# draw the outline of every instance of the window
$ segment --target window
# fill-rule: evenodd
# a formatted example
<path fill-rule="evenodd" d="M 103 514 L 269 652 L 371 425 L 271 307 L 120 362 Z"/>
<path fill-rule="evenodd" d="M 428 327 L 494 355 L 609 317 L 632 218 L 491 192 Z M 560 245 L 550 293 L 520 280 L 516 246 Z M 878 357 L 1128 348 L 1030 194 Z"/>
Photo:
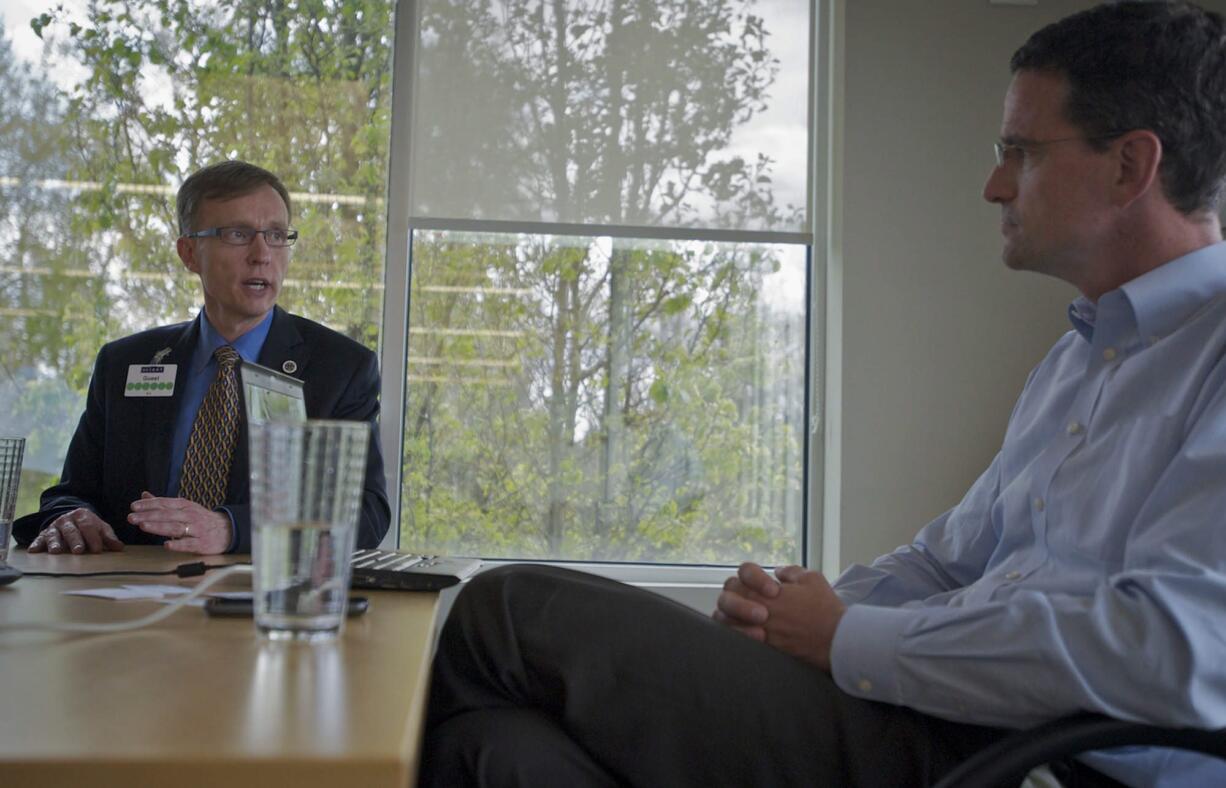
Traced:
<path fill-rule="evenodd" d="M 408 547 L 496 557 L 719 563 L 735 562 L 750 554 L 780 563 L 799 560 L 803 483 L 806 253 L 803 246 L 436 231 L 414 232 L 404 435 L 405 474 L 400 523 Z"/>
<path fill-rule="evenodd" d="M 95 353 L 104 342 L 152 326 L 191 319 L 200 307 L 199 284 L 175 256 L 174 193 L 187 173 L 222 158 L 241 157 L 278 172 L 293 196 L 295 225 L 301 230 L 281 299 L 283 305 L 376 348 L 383 304 L 387 154 L 390 130 L 391 0 L 331 0 L 299 6 L 228 0 L 170 4 L 144 0 L 69 3 L 33 19 L 8 5 L 0 24 L 0 230 L 0 399 L 0 433 L 28 436 L 18 515 L 37 509 L 38 493 L 57 478 L 83 403 Z"/>
<path fill-rule="evenodd" d="M 384 371 L 383 434 L 401 547 L 491 557 L 703 564 L 810 560 L 820 478 L 819 384 L 822 269 L 818 189 L 822 142 L 815 6 L 810 0 L 614 0 L 340 0 L 270 5 L 246 0 L 71 0 L 45 13 L 21 3 L 0 10 L 0 368 L 0 432 L 29 436 L 18 514 L 36 509 L 38 492 L 56 479 L 82 404 L 95 353 L 104 342 L 153 325 L 190 319 L 199 307 L 199 286 L 174 255 L 173 193 L 187 173 L 221 158 L 242 157 L 279 173 L 290 189 L 300 232 L 281 304 L 380 350 Z"/>
<path fill-rule="evenodd" d="M 805 559 L 809 375 L 814 356 L 809 315 L 814 290 L 810 190 L 810 7 L 805 1 L 655 0 L 645 3 L 419 0 L 401 33 L 415 53 L 396 77 L 408 132 L 393 150 L 394 160 L 409 159 L 407 198 L 391 208 L 407 215 L 409 265 L 400 524 L 402 547 L 488 557 L 725 564 L 747 559 L 797 563 Z"/>

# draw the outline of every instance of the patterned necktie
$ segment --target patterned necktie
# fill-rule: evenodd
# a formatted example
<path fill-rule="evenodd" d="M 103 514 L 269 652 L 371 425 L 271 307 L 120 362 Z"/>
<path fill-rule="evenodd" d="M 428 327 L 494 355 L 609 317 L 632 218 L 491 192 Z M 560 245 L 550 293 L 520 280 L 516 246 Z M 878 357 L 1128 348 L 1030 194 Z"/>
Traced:
<path fill-rule="evenodd" d="M 235 367 L 240 358 L 237 351 L 229 345 L 222 345 L 213 354 L 218 363 L 217 375 L 207 391 L 193 424 L 186 450 L 182 470 L 179 495 L 210 510 L 217 508 L 224 502 L 232 458 L 237 439 L 239 415 L 239 399 Z"/>

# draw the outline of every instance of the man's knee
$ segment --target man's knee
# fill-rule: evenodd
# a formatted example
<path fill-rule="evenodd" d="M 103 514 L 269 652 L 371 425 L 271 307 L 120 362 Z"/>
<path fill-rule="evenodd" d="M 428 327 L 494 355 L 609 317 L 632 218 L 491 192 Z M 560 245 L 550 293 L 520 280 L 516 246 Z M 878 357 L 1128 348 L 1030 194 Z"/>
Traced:
<path fill-rule="evenodd" d="M 425 743 L 420 783 L 424 786 L 570 786 L 611 786 L 617 784 L 598 764 L 550 718 L 534 709 L 505 708 L 482 709 L 463 713 L 449 719 L 429 732 Z"/>
<path fill-rule="evenodd" d="M 468 582 L 456 599 L 454 609 L 461 612 L 476 608 L 487 610 L 506 607 L 513 601 L 521 598 L 538 599 L 552 595 L 565 586 L 585 576 L 576 571 L 557 567 L 532 564 L 512 564 L 484 571 Z"/>

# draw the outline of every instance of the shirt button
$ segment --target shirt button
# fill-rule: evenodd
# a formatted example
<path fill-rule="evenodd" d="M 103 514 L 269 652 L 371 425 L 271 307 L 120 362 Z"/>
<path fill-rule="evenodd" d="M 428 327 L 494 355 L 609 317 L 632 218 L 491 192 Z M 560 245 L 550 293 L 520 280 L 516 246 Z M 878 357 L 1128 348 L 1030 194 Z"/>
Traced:
<path fill-rule="evenodd" d="M 1116 349 L 1112 347 L 1107 347 L 1103 352 L 1103 358 L 1107 361 L 1111 361 L 1115 359 L 1117 354 Z"/>
<path fill-rule="evenodd" d="M 1043 499 L 1036 497 L 1033 502 L 1035 509 L 1039 511 L 1044 511 L 1045 505 Z"/>
<path fill-rule="evenodd" d="M 871 693 L 873 686 L 871 681 L 866 678 L 862 678 L 857 683 L 857 688 L 864 693 Z"/>
<path fill-rule="evenodd" d="M 1005 575 L 1005 579 L 1011 581 L 1019 579 L 1021 576 L 1021 572 L 1015 570 L 1009 572 Z"/>
<path fill-rule="evenodd" d="M 1071 421 L 1067 426 L 1066 430 L 1068 435 L 1079 435 L 1083 430 L 1083 425 L 1076 421 Z"/>

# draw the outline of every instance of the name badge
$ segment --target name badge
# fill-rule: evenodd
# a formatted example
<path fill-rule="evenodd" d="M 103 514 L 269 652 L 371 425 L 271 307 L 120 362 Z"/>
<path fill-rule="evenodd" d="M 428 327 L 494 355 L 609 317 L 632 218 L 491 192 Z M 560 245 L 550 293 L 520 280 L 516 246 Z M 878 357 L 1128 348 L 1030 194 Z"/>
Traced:
<path fill-rule="evenodd" d="M 173 395 L 177 370 L 177 364 L 150 364 L 146 365 L 134 364 L 129 367 L 124 397 L 168 397 Z"/>

